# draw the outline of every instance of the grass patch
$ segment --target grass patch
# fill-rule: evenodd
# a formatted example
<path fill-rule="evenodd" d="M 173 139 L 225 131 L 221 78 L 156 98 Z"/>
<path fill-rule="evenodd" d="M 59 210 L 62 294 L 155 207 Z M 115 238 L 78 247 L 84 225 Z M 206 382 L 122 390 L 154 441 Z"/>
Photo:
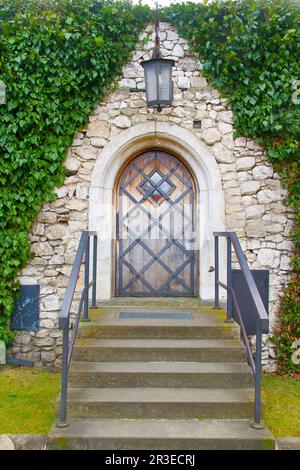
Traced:
<path fill-rule="evenodd" d="M 294 379 L 287 376 L 272 376 L 264 375 L 262 378 L 262 397 L 264 401 L 264 418 L 265 422 L 275 437 L 300 437 L 300 379 L 294 378 Z"/>
<path fill-rule="evenodd" d="M 52 425 L 55 418 L 55 408 L 54 404 L 59 392 L 60 386 L 60 374 L 46 371 L 41 369 L 6 366 L 0 369 L 0 434 L 15 434 L 22 433 L 34 434 L 47 433 Z"/>

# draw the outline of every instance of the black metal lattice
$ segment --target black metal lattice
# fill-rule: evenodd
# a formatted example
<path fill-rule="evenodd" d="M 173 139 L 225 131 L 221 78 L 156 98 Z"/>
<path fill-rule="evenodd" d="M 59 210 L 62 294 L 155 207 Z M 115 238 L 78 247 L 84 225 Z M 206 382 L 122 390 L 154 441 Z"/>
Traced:
<path fill-rule="evenodd" d="M 195 294 L 195 251 L 187 248 L 183 234 L 189 231 L 194 232 L 194 190 L 191 175 L 179 160 L 165 152 L 155 151 L 144 154 L 133 161 L 127 168 L 120 182 L 117 227 L 118 254 L 117 295 L 122 296 L 140 296 L 144 295 L 157 296 L 178 295 L 182 296 Z M 148 222 L 146 228 L 140 233 L 135 233 L 130 225 L 129 218 L 134 216 L 137 210 L 141 212 Z M 147 276 L 148 269 L 156 263 L 166 276 L 159 286 L 153 286 Z M 164 238 L 164 245 L 154 249 L 149 241 L 149 237 L 155 228 Z M 176 250 L 176 268 L 172 270 L 164 256 L 168 255 L 168 251 Z M 143 249 L 143 254 L 147 258 L 142 267 L 138 266 L 139 262 L 132 254 L 134 249 Z M 171 222 L 174 217 L 174 210 L 181 217 L 182 223 L 176 232 Z M 127 197 L 132 206 L 127 210 L 122 203 L 122 197 Z M 189 214 L 185 209 L 185 199 L 193 207 Z M 174 179 L 181 183 L 181 192 L 176 194 L 176 186 Z M 160 213 L 154 215 L 149 206 L 158 208 L 160 205 Z M 138 191 L 130 192 L 130 185 L 135 184 L 135 180 L 139 181 L 135 186 Z M 125 281 L 124 270 L 128 269 L 131 278 Z M 184 270 L 189 270 L 188 281 L 182 277 Z M 121 235 L 126 231 L 127 238 L 126 243 Z M 170 223 L 166 226 L 165 221 L 166 217 L 170 217 Z M 134 287 L 139 281 L 143 289 Z M 150 170 L 146 169 L 150 164 L 155 167 Z M 140 199 L 137 194 L 141 195 Z"/>
<path fill-rule="evenodd" d="M 170 195 L 175 188 L 175 185 L 167 178 L 165 178 L 163 174 L 157 169 L 153 169 L 143 180 L 137 187 L 144 196 L 150 200 L 153 204 L 158 205 L 165 199 Z"/>

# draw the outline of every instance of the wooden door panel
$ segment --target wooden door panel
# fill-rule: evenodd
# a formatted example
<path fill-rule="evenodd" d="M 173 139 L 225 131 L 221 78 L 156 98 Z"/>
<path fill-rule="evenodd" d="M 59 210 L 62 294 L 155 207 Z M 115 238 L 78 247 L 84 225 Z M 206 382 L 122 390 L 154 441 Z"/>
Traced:
<path fill-rule="evenodd" d="M 137 158 L 128 165 L 121 178 L 118 191 L 117 244 L 118 257 L 116 278 L 117 282 L 116 291 L 117 295 L 139 296 L 158 295 L 195 295 L 195 250 L 190 248 L 190 240 L 194 235 L 194 189 L 191 175 L 187 169 L 179 160 L 165 152 L 157 151 L 150 151 Z"/>

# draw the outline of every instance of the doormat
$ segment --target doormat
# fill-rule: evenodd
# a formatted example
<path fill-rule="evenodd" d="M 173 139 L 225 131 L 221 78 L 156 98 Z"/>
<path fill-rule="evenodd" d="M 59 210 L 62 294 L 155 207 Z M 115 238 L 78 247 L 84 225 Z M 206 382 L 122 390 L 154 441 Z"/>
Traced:
<path fill-rule="evenodd" d="M 186 320 L 190 320 L 194 319 L 192 312 L 184 312 L 162 311 L 120 311 L 118 317 L 120 319 L 163 319 Z"/>

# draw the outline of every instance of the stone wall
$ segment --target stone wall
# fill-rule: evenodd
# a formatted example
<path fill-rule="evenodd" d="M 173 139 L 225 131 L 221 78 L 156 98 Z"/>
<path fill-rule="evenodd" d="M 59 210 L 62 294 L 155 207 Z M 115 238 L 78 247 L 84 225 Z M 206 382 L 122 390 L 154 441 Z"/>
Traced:
<path fill-rule="evenodd" d="M 30 239 L 36 256 L 20 274 L 22 284 L 39 283 L 41 287 L 40 311 L 40 330 L 35 333 L 19 333 L 12 348 L 12 353 L 18 357 L 35 360 L 38 365 L 59 365 L 61 353 L 61 335 L 57 328 L 59 312 L 71 269 L 81 231 L 88 228 L 89 187 L 95 162 L 103 147 L 120 132 L 137 124 L 152 121 L 172 122 L 195 133 L 209 148 L 219 165 L 226 204 L 226 228 L 237 232 L 252 268 L 270 269 L 270 317 L 273 324 L 276 314 L 279 296 L 288 279 L 289 264 L 293 247 L 288 237 L 292 224 L 292 214 L 282 202 L 285 192 L 281 187 L 279 177 L 267 163 L 264 150 L 247 138 L 234 138 L 232 123 L 232 114 L 225 99 L 220 98 L 218 92 L 210 87 L 201 72 L 203 66 L 189 54 L 187 42 L 179 37 L 175 30 L 165 23 L 161 23 L 160 39 L 163 57 L 174 59 L 176 64 L 173 70 L 174 99 L 171 107 L 164 109 L 161 113 L 147 108 L 145 98 L 142 67 L 140 61 L 149 59 L 154 46 L 154 36 L 150 27 L 141 37 L 141 43 L 134 53 L 132 61 L 123 69 L 123 75 L 116 90 L 107 95 L 98 105 L 85 128 L 75 136 L 66 160 L 67 174 L 64 185 L 56 191 L 58 196 L 57 200 L 44 205 L 38 219 L 32 228 Z M 273 368 L 274 350 L 265 344 L 263 359 L 269 370 Z"/>

